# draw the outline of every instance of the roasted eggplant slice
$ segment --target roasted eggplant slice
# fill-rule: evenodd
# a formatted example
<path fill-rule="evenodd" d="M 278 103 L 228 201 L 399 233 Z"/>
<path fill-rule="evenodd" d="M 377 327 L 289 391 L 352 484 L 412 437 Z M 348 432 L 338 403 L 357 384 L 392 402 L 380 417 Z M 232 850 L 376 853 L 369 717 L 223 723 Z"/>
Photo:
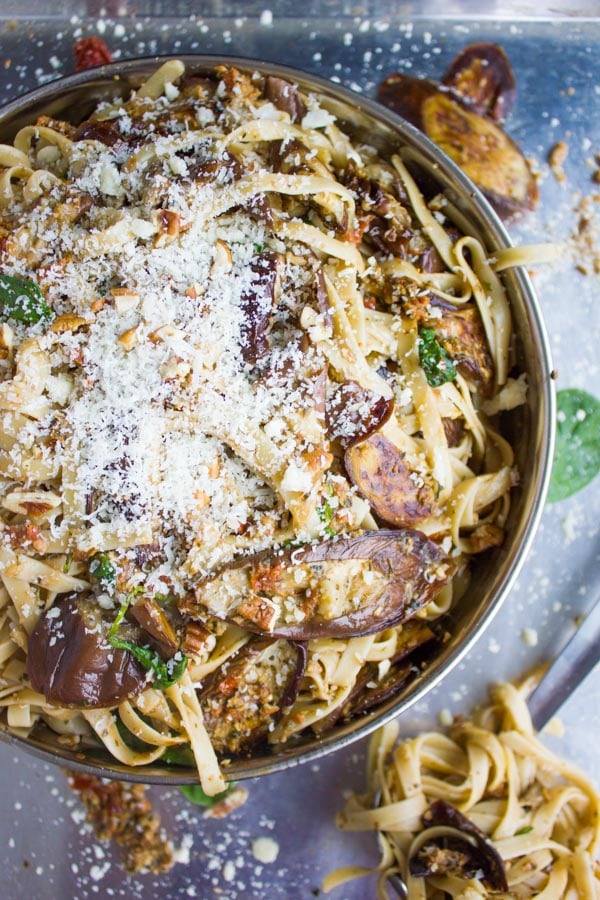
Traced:
<path fill-rule="evenodd" d="M 404 454 L 400 451 L 381 433 L 374 433 L 365 439 L 350 446 L 346 451 L 344 459 L 346 470 L 351 481 L 370 504 L 375 514 L 382 520 L 398 527 L 416 525 L 431 514 L 434 506 L 434 498 L 431 489 L 406 465 Z"/>
<path fill-rule="evenodd" d="M 269 349 L 268 336 L 268 329 L 270 318 L 277 300 L 280 283 L 280 273 L 281 257 L 278 253 L 266 252 L 254 258 L 250 265 L 251 275 L 250 286 L 241 294 L 241 306 L 243 317 L 240 335 L 242 357 L 247 362 L 253 364 L 266 355 Z"/>
<path fill-rule="evenodd" d="M 535 208 L 539 195 L 537 183 L 527 161 L 516 144 L 491 118 L 480 115 L 471 109 L 454 91 L 427 80 L 397 73 L 385 79 L 380 86 L 378 96 L 380 102 L 419 128 L 458 164 L 476 185 L 480 187 L 502 218 L 508 218 Z"/>
<path fill-rule="evenodd" d="M 101 609 L 90 599 L 75 595 L 69 595 L 53 606 L 41 617 L 28 642 L 27 671 L 32 687 L 46 697 L 47 701 L 64 706 L 91 708 L 111 707 L 140 692 L 147 685 L 147 672 L 128 651 L 113 648 L 107 639 L 111 622 L 103 617 Z"/>
<path fill-rule="evenodd" d="M 362 440 L 381 427 L 390 417 L 394 407 L 394 400 L 378 396 L 353 380 L 332 386 L 332 390 L 327 398 L 326 411 L 327 427 L 330 440 L 338 439 L 343 449 L 356 441 Z"/>
<path fill-rule="evenodd" d="M 176 632 L 166 613 L 152 597 L 144 597 L 130 607 L 130 612 L 133 617 L 150 638 L 151 642 L 164 657 L 169 658 L 179 649 L 179 643 Z"/>
<path fill-rule="evenodd" d="M 297 86 L 286 80 L 278 77 L 269 75 L 265 78 L 264 93 L 265 97 L 272 102 L 275 107 L 280 110 L 289 114 L 292 123 L 300 122 L 306 114 L 306 106 Z"/>
<path fill-rule="evenodd" d="M 458 308 L 435 297 L 430 304 L 442 315 L 426 320 L 425 324 L 435 332 L 436 337 L 467 381 L 474 383 L 485 396 L 492 390 L 494 379 L 494 367 L 480 313 L 475 304 L 467 304 Z"/>
<path fill-rule="evenodd" d="M 466 431 L 463 418 L 454 418 L 442 417 L 442 423 L 447 443 L 450 448 L 459 446 L 463 439 Z"/>
<path fill-rule="evenodd" d="M 375 632 L 409 618 L 431 599 L 454 571 L 454 565 L 437 544 L 418 531 L 406 530 L 367 532 L 357 537 L 341 538 L 299 547 L 264 551 L 232 562 L 197 585 L 194 601 L 186 600 L 182 611 L 193 617 L 207 612 L 257 633 L 302 641 L 322 637 L 346 638 Z"/>
<path fill-rule="evenodd" d="M 425 828 L 442 826 L 456 830 L 456 839 L 452 835 L 442 838 L 433 838 L 431 842 L 425 843 L 409 861 L 409 869 L 413 877 L 458 873 L 464 877 L 474 878 L 479 876 L 487 889 L 491 891 L 507 892 L 509 889 L 503 862 L 498 852 L 475 825 L 454 807 L 442 798 L 432 803 L 422 816 L 422 821 Z"/>
<path fill-rule="evenodd" d="M 306 664 L 306 650 L 303 645 L 282 639 L 273 641 L 255 637 L 205 680 L 199 695 L 204 717 L 204 722 L 216 752 L 222 755 L 237 755 L 248 750 L 267 737 L 269 731 L 286 709 L 294 702 Z"/>
<path fill-rule="evenodd" d="M 487 115 L 499 122 L 504 122 L 513 107 L 516 91 L 514 75 L 509 61 L 503 49 L 497 44 L 486 42 L 476 42 L 465 47 L 453 60 L 442 79 L 444 85 L 451 88 L 463 97 L 479 115 Z"/>

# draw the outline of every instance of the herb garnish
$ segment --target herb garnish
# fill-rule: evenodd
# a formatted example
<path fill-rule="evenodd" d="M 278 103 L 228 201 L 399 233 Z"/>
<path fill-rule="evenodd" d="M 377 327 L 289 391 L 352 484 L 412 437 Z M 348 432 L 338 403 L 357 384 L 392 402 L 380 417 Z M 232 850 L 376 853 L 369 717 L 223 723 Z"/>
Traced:
<path fill-rule="evenodd" d="M 44 300 L 39 285 L 35 282 L 20 276 L 14 276 L 0 273 L 0 308 L 2 316 L 29 325 L 53 318 L 53 312 Z"/>
<path fill-rule="evenodd" d="M 147 645 L 140 645 L 128 640 L 118 637 L 117 631 L 125 616 L 133 598 L 143 590 L 143 586 L 137 586 L 126 596 L 108 633 L 108 642 L 116 649 L 129 651 L 144 668 L 152 673 L 153 678 L 152 685 L 158 689 L 164 689 L 173 685 L 183 676 L 188 664 L 188 658 L 179 651 L 170 659 L 165 662 L 157 651 Z"/>
<path fill-rule="evenodd" d="M 326 499 L 325 502 L 317 507 L 316 511 L 319 518 L 324 527 L 322 530 L 325 535 L 329 537 L 334 537 L 337 532 L 329 526 L 334 516 L 334 509 Z"/>
<path fill-rule="evenodd" d="M 600 401 L 587 392 L 577 389 L 568 389 L 557 392 L 558 414 L 556 445 L 548 499 L 550 503 L 565 499 L 586 486 L 600 472 Z"/>
<path fill-rule="evenodd" d="M 438 387 L 456 378 L 457 373 L 456 368 L 447 352 L 437 339 L 434 330 L 426 327 L 419 327 L 418 349 L 420 365 L 424 371 L 429 385 L 433 387 Z"/>

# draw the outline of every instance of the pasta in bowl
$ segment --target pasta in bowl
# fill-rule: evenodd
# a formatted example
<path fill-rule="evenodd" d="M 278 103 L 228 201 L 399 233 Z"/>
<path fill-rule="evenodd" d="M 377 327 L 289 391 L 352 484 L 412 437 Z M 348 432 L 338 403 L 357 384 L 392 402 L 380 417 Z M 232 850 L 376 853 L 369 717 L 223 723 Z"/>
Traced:
<path fill-rule="evenodd" d="M 208 795 L 222 792 L 226 778 L 255 775 L 313 757 L 362 736 L 424 694 L 457 661 L 497 609 L 531 540 L 544 495 L 552 449 L 550 363 L 539 313 L 526 276 L 509 269 L 527 261 L 527 253 L 510 247 L 501 225 L 461 173 L 420 134 L 374 104 L 307 76 L 257 62 L 192 58 L 117 64 L 46 87 L 5 110 L 0 151 L 1 469 L 0 699 L 6 737 L 66 762 L 148 782 L 200 780 Z"/>

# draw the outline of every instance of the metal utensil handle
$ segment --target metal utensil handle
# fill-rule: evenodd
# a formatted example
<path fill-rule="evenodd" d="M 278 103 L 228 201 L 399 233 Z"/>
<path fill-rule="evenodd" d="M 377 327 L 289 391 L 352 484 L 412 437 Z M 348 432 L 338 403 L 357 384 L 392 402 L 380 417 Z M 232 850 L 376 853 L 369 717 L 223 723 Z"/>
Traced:
<path fill-rule="evenodd" d="M 557 657 L 529 698 L 528 705 L 535 729 L 540 731 L 575 689 L 593 669 L 600 659 L 600 601 L 597 601 L 587 614 L 575 633 Z"/>

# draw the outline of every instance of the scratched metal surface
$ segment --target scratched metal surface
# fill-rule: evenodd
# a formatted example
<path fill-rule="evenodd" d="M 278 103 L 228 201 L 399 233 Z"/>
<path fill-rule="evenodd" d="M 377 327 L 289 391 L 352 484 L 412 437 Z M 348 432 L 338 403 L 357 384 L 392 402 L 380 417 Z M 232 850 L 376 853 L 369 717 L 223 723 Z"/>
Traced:
<path fill-rule="evenodd" d="M 189 18 L 190 3 L 173 6 L 180 18 L 162 18 L 160 3 L 137 3 L 137 10 L 155 14 L 130 16 L 134 4 L 72 2 L 52 5 L 39 16 L 39 3 L 8 1 L 0 7 L 0 101 L 5 101 L 52 78 L 72 72 L 72 43 L 79 35 L 102 35 L 117 57 L 192 52 L 237 54 L 294 65 L 373 96 L 378 80 L 396 69 L 436 78 L 457 51 L 472 40 L 495 40 L 505 47 L 517 76 L 518 99 L 507 128 L 540 170 L 540 209 L 511 232 L 518 241 L 568 240 L 578 228 L 577 202 L 593 193 L 594 155 L 600 151 L 600 19 L 571 17 L 560 20 L 524 19 L 512 3 L 511 18 L 493 18 L 498 6 L 491 4 L 486 19 L 459 18 L 472 9 L 469 3 L 446 4 L 446 18 L 412 16 L 413 4 L 395 5 L 380 2 L 357 4 L 305 3 L 301 17 L 278 15 L 278 8 L 294 12 L 294 4 L 271 4 L 271 15 L 259 4 L 205 4 L 211 15 Z M 323 876 L 336 865 L 377 860 L 372 839 L 363 835 L 340 836 L 332 821 L 347 789 L 361 789 L 366 745 L 364 741 L 312 765 L 247 783 L 251 795 L 246 805 L 223 823 L 206 819 L 175 790 L 152 789 L 156 804 L 183 860 L 168 875 L 126 878 L 113 849 L 99 844 L 82 823 L 78 805 L 69 794 L 63 772 L 0 744 L 0 840 L 3 863 L 3 898 L 161 897 L 310 898 L 316 895 Z M 464 712 L 483 697 L 489 681 L 516 677 L 541 660 L 552 657 L 572 631 L 575 618 L 589 607 L 599 589 L 600 479 L 573 498 L 546 508 L 531 554 L 508 601 L 473 651 L 427 700 L 409 711 L 401 722 L 404 734 L 436 725 L 439 711 Z M 598 356 L 600 275 L 584 275 L 576 269 L 577 260 L 568 256 L 535 276 L 562 388 L 578 386 L 600 395 Z M 563 709 L 566 736 L 547 740 L 600 781 L 600 673 L 597 669 Z M 551 174 L 546 161 L 549 149 L 559 138 L 570 145 L 562 184 Z M 251 843 L 260 836 L 272 836 L 280 847 L 276 862 L 261 865 L 253 856 Z M 335 900 L 361 900 L 374 894 L 372 880 L 338 889 Z M 598 4 L 562 3 L 554 6 L 572 14 L 600 14 Z M 423 13 L 435 7 L 422 3 Z"/>

